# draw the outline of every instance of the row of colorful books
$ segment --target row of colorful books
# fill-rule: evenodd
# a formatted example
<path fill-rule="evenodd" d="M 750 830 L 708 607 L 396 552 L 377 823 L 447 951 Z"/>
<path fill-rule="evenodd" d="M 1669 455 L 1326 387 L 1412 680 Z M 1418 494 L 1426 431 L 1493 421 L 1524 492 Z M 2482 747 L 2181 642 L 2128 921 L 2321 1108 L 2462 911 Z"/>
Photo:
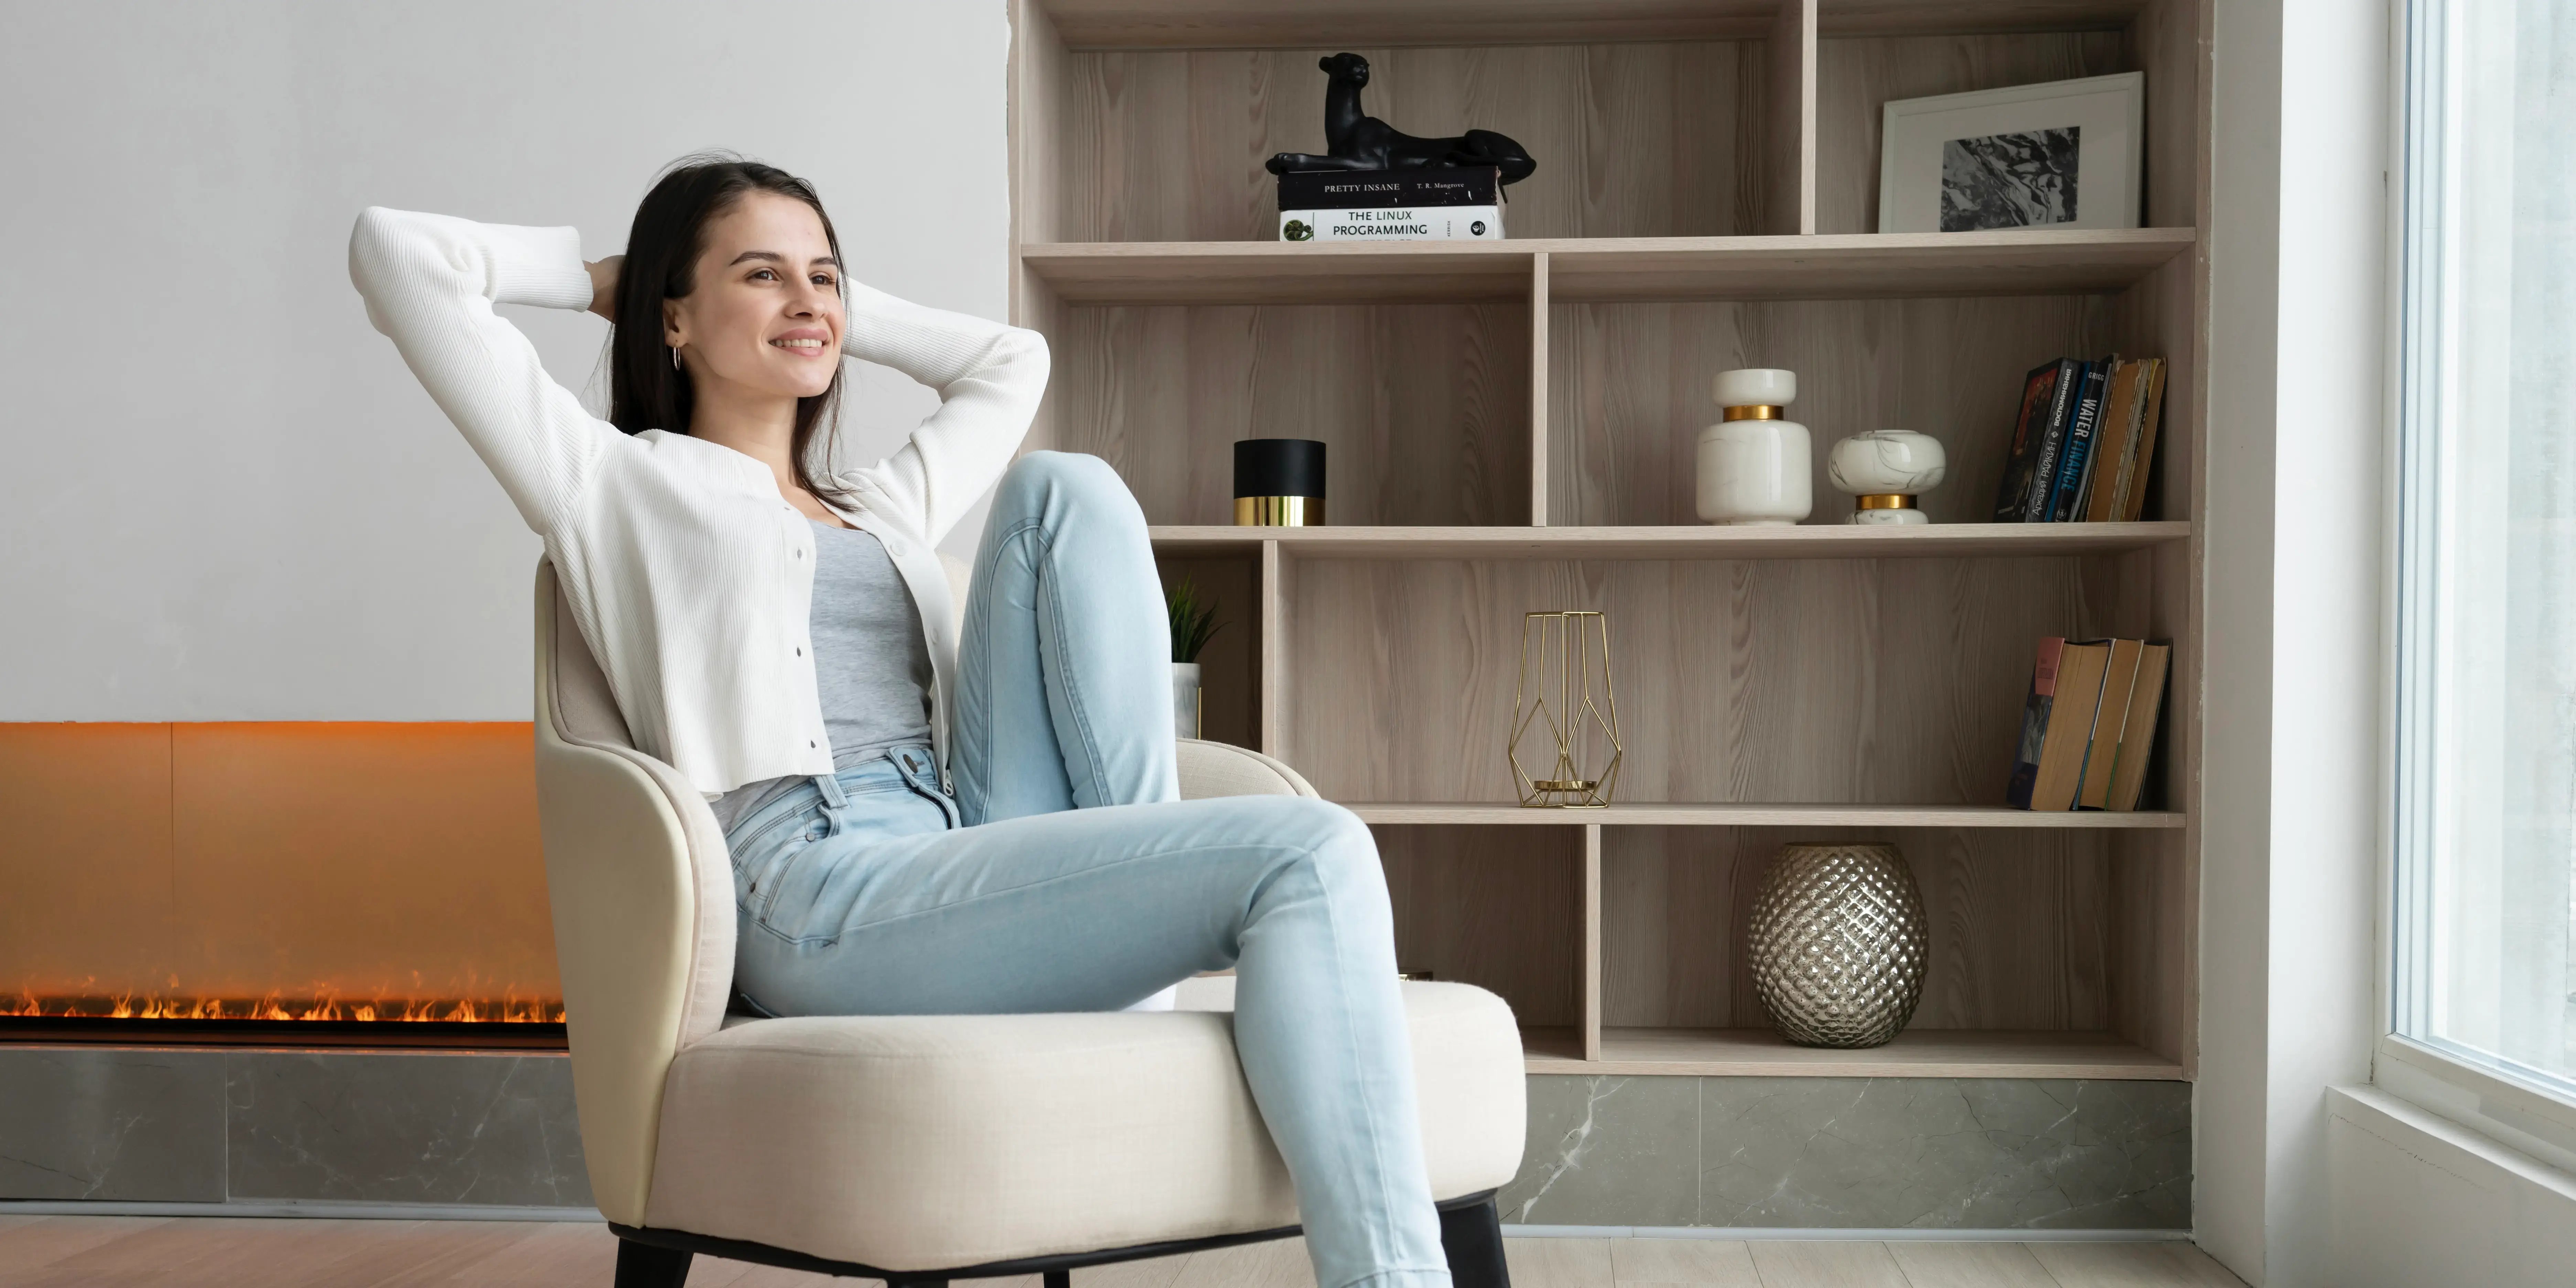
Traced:
<path fill-rule="evenodd" d="M 2073 641 L 2052 637 L 2041 640 L 2006 801 L 2013 807 L 2041 811 L 2094 810 L 2136 810 L 2148 779 L 2170 662 L 2169 644 L 2127 639 Z"/>
<path fill-rule="evenodd" d="M 2160 418 L 2166 366 L 2162 359 L 2124 359 L 2116 355 L 2093 361 L 2061 359 L 2034 369 L 2028 376 L 1995 509 L 1995 522 L 2137 521 L 2142 515 Z"/>

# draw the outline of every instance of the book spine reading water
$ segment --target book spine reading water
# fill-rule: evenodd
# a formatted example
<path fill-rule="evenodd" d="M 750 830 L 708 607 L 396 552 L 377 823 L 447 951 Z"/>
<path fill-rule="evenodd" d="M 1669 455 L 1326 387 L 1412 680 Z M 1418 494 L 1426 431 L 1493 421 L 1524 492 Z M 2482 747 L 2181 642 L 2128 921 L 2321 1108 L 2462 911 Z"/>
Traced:
<path fill-rule="evenodd" d="M 2093 361 L 2059 359 L 2030 371 L 2025 381 L 1993 517 L 1995 522 L 2137 521 L 2143 515 L 2162 405 L 2166 366 L 2162 359 L 2124 359 L 2116 355 Z"/>

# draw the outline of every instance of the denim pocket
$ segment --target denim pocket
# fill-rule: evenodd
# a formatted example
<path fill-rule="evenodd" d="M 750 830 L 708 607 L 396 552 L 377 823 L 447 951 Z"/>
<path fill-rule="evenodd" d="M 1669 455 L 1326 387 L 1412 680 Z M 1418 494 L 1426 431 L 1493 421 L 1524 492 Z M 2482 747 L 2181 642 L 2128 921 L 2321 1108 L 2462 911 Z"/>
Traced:
<path fill-rule="evenodd" d="M 775 851 L 764 855 L 749 890 L 746 909 L 757 923 L 768 929 L 775 910 L 781 889 L 786 885 L 799 859 L 810 849 L 821 834 L 819 821 L 809 816 L 798 820 L 804 825 L 801 830 L 779 842 Z"/>

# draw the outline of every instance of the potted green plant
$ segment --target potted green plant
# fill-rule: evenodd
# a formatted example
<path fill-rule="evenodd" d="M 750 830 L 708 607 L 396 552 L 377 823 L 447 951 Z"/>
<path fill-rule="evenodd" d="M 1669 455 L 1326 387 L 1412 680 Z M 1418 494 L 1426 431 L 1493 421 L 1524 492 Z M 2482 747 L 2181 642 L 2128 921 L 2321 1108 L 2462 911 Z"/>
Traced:
<path fill-rule="evenodd" d="M 1201 667 L 1197 659 L 1208 641 L 1224 624 L 1216 620 L 1216 601 L 1201 602 L 1193 580 L 1187 578 L 1166 592 L 1172 647 L 1175 723 L 1176 737 L 1194 738 L 1201 737 Z"/>

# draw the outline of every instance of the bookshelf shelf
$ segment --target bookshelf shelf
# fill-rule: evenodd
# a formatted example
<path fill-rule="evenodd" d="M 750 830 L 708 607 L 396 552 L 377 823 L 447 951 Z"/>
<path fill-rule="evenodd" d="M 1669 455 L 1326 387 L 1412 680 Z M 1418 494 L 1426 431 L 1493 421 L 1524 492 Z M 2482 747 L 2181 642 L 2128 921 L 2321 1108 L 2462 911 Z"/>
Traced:
<path fill-rule="evenodd" d="M 1150 529 L 1156 551 L 1172 556 L 1257 555 L 1264 541 L 1276 541 L 1283 557 L 1306 559 L 1395 560 L 1455 559 L 1464 560 L 1654 560 L 2017 557 L 2114 554 L 2188 542 L 2192 525 L 2184 520 L 2128 523 L 2014 524 L 1943 524 L 1906 527 L 1866 527 L 1814 523 L 1782 528 L 1683 526 L 1576 527 L 1317 527 L 1262 530 L 1220 525 L 1169 525 Z"/>
<path fill-rule="evenodd" d="M 2179 1063 L 2110 1034 L 2097 1032 L 1910 1029 L 1885 1046 L 1862 1051 L 1792 1047 L 1766 1029 L 1607 1028 L 1601 1032 L 1597 1059 L 1583 1060 L 1580 1030 L 1559 1028 L 1524 1032 L 1527 1069 L 1534 1074 L 1871 1077 L 2177 1079 L 2183 1075 Z"/>
<path fill-rule="evenodd" d="M 2024 230 L 1955 234 L 1523 239 L 1488 243 L 1287 243 L 1272 241 L 1034 243 L 1023 248 L 1021 261 L 1068 305 L 1427 303 L 1528 299 L 1543 256 L 1549 297 L 1558 302 L 1740 300 L 2067 295 L 2123 291 L 2196 244 L 2190 227 L 2129 230 Z"/>
<path fill-rule="evenodd" d="M 1137 495 L 1166 582 L 1189 578 L 1229 622 L 1204 652 L 1203 734 L 1277 755 L 1372 826 L 1394 899 L 1399 963 L 1500 993 L 1521 1019 L 1532 1073 L 2189 1079 L 2196 1075 L 2199 725 L 2205 527 L 2207 46 L 2201 0 L 1076 0 L 1012 0 L 1013 319 L 1049 336 L 1056 376 L 1027 445 L 1102 456 Z M 2147 75 L 2141 228 L 1876 235 L 1878 128 L 1887 100 L 2131 71 Z M 1753 891 L 1783 843 L 1831 837 L 1895 843 L 1915 871 L 1936 936 L 1918 1028 L 1872 1053 L 1793 1049 L 1764 1032 L 1740 954 Z M 1488 243 L 1280 244 L 1266 155 L 1321 146 L 1319 56 L 1349 48 L 1371 58 L 1367 110 L 1417 134 L 1498 129 L 1541 162 L 1510 194 L 1510 240 Z M 2001 807 L 2039 637 L 2171 640 L 2170 688 L 2145 812 L 2030 813 Z M 2025 373 L 2042 362 L 2114 354 L 2167 360 L 2165 413 L 2140 523 L 1989 524 Z M 1526 610 L 1597 607 L 1610 617 L 1628 803 L 1593 812 L 1519 808 L 1503 762 Z M 1790 367 L 1817 453 L 1814 517 L 1794 528 L 1720 529 L 1695 522 L 1693 444 L 1719 370 Z M 1913 528 L 1850 527 L 1820 462 L 1836 438 L 1895 427 L 1939 437 L 1950 467 Z M 1231 528 L 1231 443 L 1262 436 L 1327 443 L 1332 528 Z"/>
<path fill-rule="evenodd" d="M 1046 0 L 1045 7 L 1067 47 L 1074 50 L 1221 49 L 1313 46 L 1494 45 L 1632 41 L 1742 40 L 1762 38 L 1777 21 L 1778 0 L 1334 0 L 1287 6 L 1256 0 Z M 2138 15 L 2142 0 L 1820 0 L 1817 19 L 1823 36 L 1908 35 L 2119 29 Z"/>
<path fill-rule="evenodd" d="M 2186 821 L 2180 813 L 2157 811 L 2088 811 L 2036 812 L 1999 806 L 1691 803 L 1626 803 L 1585 810 L 1529 808 L 1506 802 L 1341 802 L 1372 825 L 1541 826 L 1602 825 L 1721 827 L 1806 827 L 1822 829 L 1979 828 L 2126 830 L 2179 829 Z"/>

